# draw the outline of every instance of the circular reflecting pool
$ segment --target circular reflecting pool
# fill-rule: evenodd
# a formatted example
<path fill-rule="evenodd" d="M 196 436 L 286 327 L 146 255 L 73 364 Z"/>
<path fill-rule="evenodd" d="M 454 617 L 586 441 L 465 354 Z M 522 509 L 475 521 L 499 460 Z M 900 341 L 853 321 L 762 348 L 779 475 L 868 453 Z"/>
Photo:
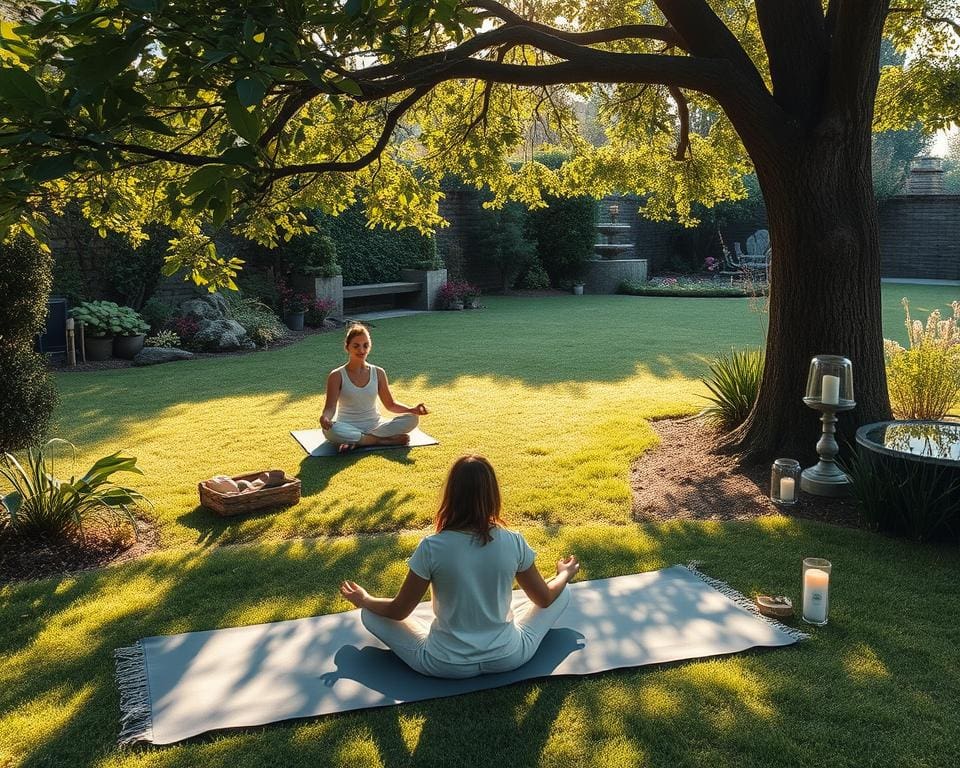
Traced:
<path fill-rule="evenodd" d="M 960 467 L 960 423 L 940 421 L 890 421 L 865 425 L 857 430 L 856 439 L 860 445 L 872 451 L 909 460 Z"/>

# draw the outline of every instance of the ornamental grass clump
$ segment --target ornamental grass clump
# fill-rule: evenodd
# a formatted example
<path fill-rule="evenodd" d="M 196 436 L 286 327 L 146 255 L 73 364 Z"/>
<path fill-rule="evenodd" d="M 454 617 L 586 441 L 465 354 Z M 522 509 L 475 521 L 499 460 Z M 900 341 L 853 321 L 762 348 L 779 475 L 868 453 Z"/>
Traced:
<path fill-rule="evenodd" d="M 745 421 L 756 401 L 762 377 L 766 353 L 760 348 L 752 348 L 745 350 L 732 350 L 729 355 L 722 355 L 710 365 L 710 376 L 701 380 L 708 388 L 712 394 L 704 397 L 712 403 L 699 414 L 711 426 L 720 431 L 729 431 L 734 429 Z"/>
<path fill-rule="evenodd" d="M 952 317 L 943 320 L 939 309 L 932 310 L 925 323 L 911 318 L 908 301 L 905 297 L 902 301 L 905 311 L 909 347 L 905 348 L 895 341 L 884 339 L 884 347 L 889 395 L 893 412 L 897 419 L 938 420 L 949 414 L 960 398 L 960 301 L 951 302 Z"/>
<path fill-rule="evenodd" d="M 117 452 L 99 459 L 79 478 L 71 476 L 69 480 L 58 479 L 54 474 L 53 454 L 58 446 L 66 446 L 76 454 L 73 444 L 61 439 L 53 439 L 36 448 L 29 448 L 23 464 L 12 453 L 4 453 L 0 462 L 0 474 L 13 490 L 0 498 L 0 527 L 7 527 L 17 535 L 25 537 L 57 537 L 81 530 L 89 524 L 107 524 L 112 526 L 126 521 L 136 534 L 134 511 L 141 502 L 149 502 L 138 490 L 113 483 L 110 477 L 119 472 L 143 473 L 136 465 L 136 457 L 123 456 Z"/>
<path fill-rule="evenodd" d="M 245 298 L 236 295 L 228 294 L 227 299 L 233 319 L 241 325 L 246 331 L 251 340 L 259 346 L 266 347 L 275 342 L 285 338 L 289 335 L 288 330 L 273 311 L 257 299 Z"/>

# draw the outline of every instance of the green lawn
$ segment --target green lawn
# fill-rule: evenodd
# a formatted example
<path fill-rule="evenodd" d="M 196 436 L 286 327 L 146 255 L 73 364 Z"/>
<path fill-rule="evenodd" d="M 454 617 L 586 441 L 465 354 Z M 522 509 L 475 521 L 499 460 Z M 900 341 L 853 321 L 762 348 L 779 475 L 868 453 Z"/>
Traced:
<path fill-rule="evenodd" d="M 484 312 L 443 313 L 377 322 L 372 359 L 387 368 L 399 399 L 426 402 L 434 411 L 422 424 L 442 445 L 410 451 L 306 461 L 287 431 L 316 425 L 325 373 L 341 361 L 340 335 L 325 334 L 277 352 L 140 369 L 62 375 L 58 434 L 79 444 L 85 460 L 122 447 L 137 455 L 147 473 L 140 486 L 154 502 L 163 549 L 139 560 L 83 575 L 0 587 L 0 767 L 17 766 L 404 766 L 408 765 L 949 766 L 960 751 L 960 677 L 956 549 L 923 547 L 870 534 L 774 516 L 747 523 L 672 523 L 639 526 L 629 520 L 628 462 L 655 442 L 646 419 L 699 409 L 705 363 L 720 351 L 761 341 L 761 317 L 749 311 L 747 300 L 568 296 L 536 300 L 489 298 Z M 700 559 L 704 570 L 748 594 L 759 590 L 798 595 L 800 559 L 814 554 L 834 561 L 831 623 L 795 648 L 576 679 L 553 679 L 457 698 L 213 735 L 172 747 L 117 750 L 118 706 L 111 651 L 144 636 L 299 617 L 351 608 L 335 594 L 340 579 L 353 576 L 375 591 L 396 590 L 405 572 L 405 560 L 430 520 L 445 470 L 454 457 L 472 449 L 493 460 L 504 487 L 507 517 L 527 534 L 544 568 L 564 552 L 577 551 L 584 563 L 582 578 L 600 578 Z M 295 509 L 225 523 L 197 508 L 196 481 L 213 473 L 280 466 L 303 479 L 304 500 Z M 887 284 L 884 288 L 887 334 L 902 339 L 899 298 L 908 295 L 915 313 L 947 304 L 960 290 Z"/>

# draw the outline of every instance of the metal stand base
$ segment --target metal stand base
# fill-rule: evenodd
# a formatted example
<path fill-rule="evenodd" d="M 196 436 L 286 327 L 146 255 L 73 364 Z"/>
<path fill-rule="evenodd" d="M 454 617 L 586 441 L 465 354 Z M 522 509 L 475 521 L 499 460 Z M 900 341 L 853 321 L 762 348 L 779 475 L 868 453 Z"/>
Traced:
<path fill-rule="evenodd" d="M 833 462 L 820 461 L 817 465 L 806 469 L 801 473 L 800 486 L 801 490 L 814 495 L 833 497 L 845 497 L 850 495 L 852 483 L 850 477 L 838 469 Z"/>

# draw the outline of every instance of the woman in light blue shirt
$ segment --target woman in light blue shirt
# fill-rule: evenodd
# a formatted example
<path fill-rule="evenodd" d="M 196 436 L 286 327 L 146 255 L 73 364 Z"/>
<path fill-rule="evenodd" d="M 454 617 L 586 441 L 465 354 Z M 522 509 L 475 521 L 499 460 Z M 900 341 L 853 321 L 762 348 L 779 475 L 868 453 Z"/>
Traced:
<path fill-rule="evenodd" d="M 571 555 L 557 562 L 556 575 L 546 582 L 534 565 L 535 554 L 520 534 L 506 529 L 500 517 L 501 497 L 494 469 L 485 457 L 470 454 L 457 460 L 450 470 L 436 518 L 436 533 L 423 538 L 410 559 L 408 575 L 395 598 L 375 598 L 354 582 L 346 581 L 339 587 L 342 595 L 361 610 L 362 623 L 414 670 L 434 677 L 461 678 L 516 669 L 531 658 L 570 600 L 565 586 L 580 570 L 577 558 Z M 434 621 L 429 625 L 410 615 L 430 586 Z M 511 611 L 514 578 L 530 601 Z"/>

